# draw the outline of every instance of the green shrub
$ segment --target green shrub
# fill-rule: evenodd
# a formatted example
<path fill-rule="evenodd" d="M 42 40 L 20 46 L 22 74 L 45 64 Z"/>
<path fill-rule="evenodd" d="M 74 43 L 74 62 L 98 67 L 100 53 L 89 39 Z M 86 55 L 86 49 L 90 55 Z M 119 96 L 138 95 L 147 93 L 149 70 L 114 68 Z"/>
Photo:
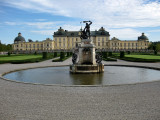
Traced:
<path fill-rule="evenodd" d="M 47 59 L 47 52 L 43 52 L 42 54 L 43 56 L 42 57 L 43 59 Z"/>
<path fill-rule="evenodd" d="M 127 54 L 130 54 L 130 51 L 127 51 Z"/>
<path fill-rule="evenodd" d="M 157 51 L 155 49 L 154 54 L 155 55 L 157 55 Z"/>
<path fill-rule="evenodd" d="M 65 53 L 64 52 L 60 52 L 60 60 L 63 60 L 65 57 Z"/>
<path fill-rule="evenodd" d="M 12 55 L 10 54 L 12 53 L 8 52 L 8 56 Z"/>
<path fill-rule="evenodd" d="M 112 52 L 107 53 L 110 54 L 107 56 L 112 56 Z"/>
<path fill-rule="evenodd" d="M 57 52 L 54 52 L 54 57 L 57 57 Z"/>
<path fill-rule="evenodd" d="M 107 58 L 107 52 L 102 52 L 103 58 Z"/>
<path fill-rule="evenodd" d="M 68 53 L 67 51 L 67 57 L 71 56 L 70 55 L 69 51 Z"/>
<path fill-rule="evenodd" d="M 124 58 L 125 54 L 124 51 L 120 51 L 120 58 Z"/>
<path fill-rule="evenodd" d="M 37 52 L 35 51 L 34 55 L 37 55 Z"/>

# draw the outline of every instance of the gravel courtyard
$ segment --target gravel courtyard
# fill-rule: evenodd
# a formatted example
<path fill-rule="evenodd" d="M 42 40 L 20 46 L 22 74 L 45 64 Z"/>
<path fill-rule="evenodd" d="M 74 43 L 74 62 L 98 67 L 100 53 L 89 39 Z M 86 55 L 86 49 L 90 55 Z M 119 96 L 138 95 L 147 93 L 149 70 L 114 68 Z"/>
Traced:
<path fill-rule="evenodd" d="M 64 87 L 56 85 L 47 86 L 45 85 L 38 85 L 19 83 L 4 80 L 0 77 L 0 120 L 160 120 L 160 81 L 154 82 L 145 83 L 129 85 L 110 86 L 92 87 Z M 0 64 L 0 74 L 10 71 L 18 69 L 22 69 L 35 67 L 52 66 L 67 65 L 71 64 L 71 58 L 63 62 L 54 63 L 49 60 L 42 62 L 38 63 L 24 64 Z M 116 65 L 143 66 L 152 67 L 160 69 L 160 63 L 139 63 L 127 62 L 119 60 L 116 62 L 102 62 L 106 65 Z"/>

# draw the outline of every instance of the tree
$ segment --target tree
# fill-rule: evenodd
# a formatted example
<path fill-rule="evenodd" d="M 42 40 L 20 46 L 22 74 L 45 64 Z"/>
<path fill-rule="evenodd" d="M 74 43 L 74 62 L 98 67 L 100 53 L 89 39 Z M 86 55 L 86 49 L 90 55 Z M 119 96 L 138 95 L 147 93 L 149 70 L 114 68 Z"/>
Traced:
<path fill-rule="evenodd" d="M 1 43 L 1 40 L 0 42 L 0 52 L 5 51 L 11 51 L 12 49 L 12 45 L 10 44 L 6 45 Z"/>
<path fill-rule="evenodd" d="M 160 52 L 160 42 L 152 42 L 148 48 L 148 49 L 153 50 L 154 50 L 154 54 L 156 55 L 159 50 Z"/>

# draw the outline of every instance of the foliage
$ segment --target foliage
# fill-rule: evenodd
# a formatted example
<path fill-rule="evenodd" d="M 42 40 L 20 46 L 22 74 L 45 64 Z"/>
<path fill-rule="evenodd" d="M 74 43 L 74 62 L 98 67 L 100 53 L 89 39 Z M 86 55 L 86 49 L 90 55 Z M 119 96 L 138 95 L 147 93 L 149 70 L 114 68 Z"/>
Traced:
<path fill-rule="evenodd" d="M 57 57 L 58 56 L 56 51 L 55 53 L 54 51 L 54 57 Z"/>
<path fill-rule="evenodd" d="M 111 53 L 110 51 L 108 56 L 112 56 L 112 51 Z"/>
<path fill-rule="evenodd" d="M 127 54 L 130 54 L 130 51 L 127 51 Z"/>
<path fill-rule="evenodd" d="M 160 56 L 156 55 L 126 55 L 124 56 L 126 57 L 122 58 L 121 59 L 134 62 L 160 62 Z"/>
<path fill-rule="evenodd" d="M 11 51 L 12 49 L 12 45 L 10 44 L 7 45 L 3 44 L 0 42 L 0 52 L 5 51 Z"/>
<path fill-rule="evenodd" d="M 71 56 L 70 55 L 69 51 L 68 53 L 67 51 L 67 57 Z"/>
<path fill-rule="evenodd" d="M 65 57 L 65 52 L 60 52 L 60 60 L 63 60 Z"/>
<path fill-rule="evenodd" d="M 125 56 L 125 52 L 124 51 L 120 51 L 120 58 L 126 57 Z"/>
<path fill-rule="evenodd" d="M 153 50 L 154 50 L 154 54 L 157 55 L 157 52 L 160 51 L 160 43 L 158 42 L 154 42 L 152 43 L 151 43 L 149 47 L 148 48 L 148 49 Z"/>
<path fill-rule="evenodd" d="M 8 56 L 12 55 L 10 54 L 12 53 L 8 52 Z"/>
<path fill-rule="evenodd" d="M 43 56 L 42 57 L 43 59 L 47 59 L 47 52 L 43 52 L 42 54 Z"/>
<path fill-rule="evenodd" d="M 102 52 L 102 54 L 103 58 L 107 58 L 108 56 L 107 52 Z"/>
<path fill-rule="evenodd" d="M 35 51 L 34 55 L 37 55 L 37 52 Z"/>

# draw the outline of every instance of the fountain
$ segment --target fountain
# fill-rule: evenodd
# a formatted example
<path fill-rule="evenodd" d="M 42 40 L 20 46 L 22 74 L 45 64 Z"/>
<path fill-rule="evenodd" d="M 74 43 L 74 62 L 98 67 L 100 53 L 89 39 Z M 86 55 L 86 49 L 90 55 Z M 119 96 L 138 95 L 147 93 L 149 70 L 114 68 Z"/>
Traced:
<path fill-rule="evenodd" d="M 92 43 L 94 42 L 90 39 L 90 25 L 93 23 L 90 21 L 84 21 L 82 22 L 87 24 L 86 25 L 84 29 L 82 30 L 81 28 L 81 34 L 80 39 L 81 37 L 81 42 L 82 43 L 78 44 L 78 48 L 73 52 L 72 59 L 73 64 L 71 65 L 70 66 L 70 72 L 73 73 L 99 73 L 104 72 L 104 65 L 101 63 L 102 59 L 101 55 L 97 53 L 96 55 L 95 50 L 96 46 Z M 78 58 L 80 59 L 77 59 Z"/>

